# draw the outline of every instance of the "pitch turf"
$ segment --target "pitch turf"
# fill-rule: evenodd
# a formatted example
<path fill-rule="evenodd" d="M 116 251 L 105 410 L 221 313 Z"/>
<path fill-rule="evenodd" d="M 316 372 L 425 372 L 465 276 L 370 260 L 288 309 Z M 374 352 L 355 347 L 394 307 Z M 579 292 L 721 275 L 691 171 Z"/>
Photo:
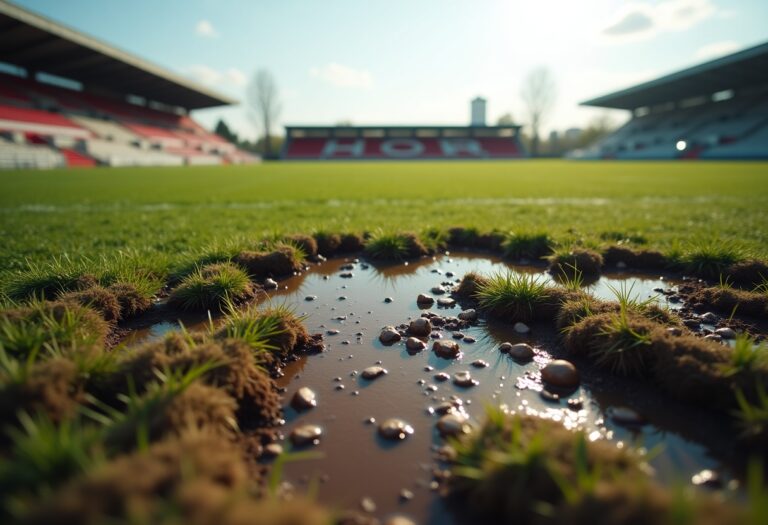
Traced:
<path fill-rule="evenodd" d="M 248 167 L 146 168 L 0 172 L 0 271 L 4 274 L 66 254 L 72 258 L 110 256 L 123 251 L 139 257 L 161 256 L 165 260 L 181 260 L 216 243 L 241 242 L 274 233 L 310 232 L 317 230 L 361 232 L 378 228 L 415 231 L 459 225 L 506 231 L 546 231 L 560 244 L 602 245 L 622 238 L 666 251 L 684 249 L 687 244 L 704 238 L 734 244 L 760 258 L 768 258 L 768 163 L 748 162 L 577 162 L 555 161 L 465 162 L 329 163 L 275 163 Z"/>

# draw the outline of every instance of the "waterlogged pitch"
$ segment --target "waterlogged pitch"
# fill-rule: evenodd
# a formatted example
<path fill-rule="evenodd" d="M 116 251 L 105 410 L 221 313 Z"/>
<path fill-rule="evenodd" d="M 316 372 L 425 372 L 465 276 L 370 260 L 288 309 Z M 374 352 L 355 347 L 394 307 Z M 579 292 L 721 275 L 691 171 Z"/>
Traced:
<path fill-rule="evenodd" d="M 457 225 L 513 232 L 547 232 L 558 244 L 596 246 L 625 239 L 664 251 L 684 250 L 688 242 L 712 241 L 731 243 L 760 257 L 768 257 L 768 163 L 682 162 L 577 162 L 553 161 L 467 162 L 325 163 L 277 163 L 243 167 L 230 166 L 190 168 L 133 168 L 0 173 L 0 228 L 3 240 L 0 250 L 0 267 L 5 272 L 25 267 L 28 262 L 46 262 L 53 256 L 93 257 L 127 251 L 175 258 L 235 239 L 256 239 L 272 233 L 310 232 L 318 230 L 360 232 L 378 229 L 421 232 L 430 228 L 446 228 Z"/>
<path fill-rule="evenodd" d="M 768 214 L 768 163 L 584 163 L 530 162 L 273 164 L 245 167 L 2 173 L 0 272 L 0 426 L 10 430 L 0 464 L 0 521 L 13 512 L 23 523 L 184 522 L 239 523 L 239 516 L 257 517 L 261 523 L 419 523 L 461 525 L 472 523 L 587 524 L 669 523 L 768 524 L 765 464 L 768 438 L 768 271 L 766 233 Z M 277 495 L 294 486 L 290 506 L 266 493 Z"/>

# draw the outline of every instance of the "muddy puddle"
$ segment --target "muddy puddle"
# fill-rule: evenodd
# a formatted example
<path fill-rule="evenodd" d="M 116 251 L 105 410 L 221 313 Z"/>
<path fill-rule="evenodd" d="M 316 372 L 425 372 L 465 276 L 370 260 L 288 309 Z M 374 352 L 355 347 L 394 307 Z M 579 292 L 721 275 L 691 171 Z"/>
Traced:
<path fill-rule="evenodd" d="M 402 342 L 386 347 L 378 339 L 382 326 L 403 324 L 429 309 L 416 306 L 417 295 L 445 282 L 459 280 L 467 271 L 486 273 L 511 268 L 516 271 L 541 273 L 541 279 L 551 279 L 540 268 L 512 267 L 494 257 L 455 253 L 409 263 L 380 267 L 363 263 L 354 263 L 353 277 L 341 277 L 340 265 L 350 262 L 338 258 L 318 265 L 306 274 L 284 281 L 270 300 L 288 304 L 307 316 L 305 322 L 310 333 L 324 332 L 327 352 L 290 363 L 277 383 L 285 389 L 285 436 L 299 425 L 316 424 L 323 428 L 323 437 L 315 448 L 321 458 L 286 464 L 284 480 L 301 487 L 314 487 L 320 501 L 336 508 L 358 508 L 365 497 L 375 502 L 375 515 L 381 518 L 401 513 L 422 524 L 457 523 L 434 490 L 435 449 L 443 444 L 434 426 L 439 416 L 432 411 L 438 404 L 457 396 L 474 422 L 482 418 L 484 404 L 505 405 L 511 409 L 538 413 L 563 421 L 567 426 L 585 428 L 591 439 L 606 438 L 652 450 L 651 464 L 661 480 L 671 483 L 690 483 L 692 476 L 704 469 L 715 469 L 727 480 L 728 472 L 709 450 L 727 450 L 727 440 L 711 414 L 664 400 L 651 386 L 592 375 L 586 367 L 576 362 L 583 374 L 580 388 L 557 401 L 542 399 L 538 370 L 559 351 L 553 323 L 532 324 L 530 334 L 516 334 L 510 325 L 493 321 L 461 331 L 476 342 L 459 342 L 463 356 L 457 360 L 443 360 L 428 348 L 412 355 Z M 665 305 L 667 299 L 653 290 L 676 285 L 663 277 L 611 273 L 588 287 L 598 297 L 615 300 L 611 287 L 624 287 L 641 299 L 655 296 Z M 414 433 L 398 443 L 381 439 L 377 432 L 378 423 L 397 416 L 412 426 Z M 528 343 L 541 351 L 532 363 L 519 364 L 497 350 L 504 341 Z M 309 387 L 317 394 L 317 407 L 298 413 L 288 405 L 293 395 L 300 387 Z M 479 384 L 468 389 L 434 379 L 441 371 L 450 374 L 467 370 Z M 619 407 L 628 407 L 640 414 L 647 424 L 628 427 L 613 417 Z M 131 335 L 133 343 L 160 336 L 178 325 L 165 322 Z M 388 373 L 371 381 L 361 378 L 361 370 L 379 363 Z M 456 316 L 461 307 L 439 308 L 435 305 L 431 311 Z M 185 322 L 186 328 L 205 327 L 208 319 Z M 569 406 L 568 399 L 581 399 L 581 408 Z M 478 369 L 471 364 L 480 359 L 489 366 Z"/>

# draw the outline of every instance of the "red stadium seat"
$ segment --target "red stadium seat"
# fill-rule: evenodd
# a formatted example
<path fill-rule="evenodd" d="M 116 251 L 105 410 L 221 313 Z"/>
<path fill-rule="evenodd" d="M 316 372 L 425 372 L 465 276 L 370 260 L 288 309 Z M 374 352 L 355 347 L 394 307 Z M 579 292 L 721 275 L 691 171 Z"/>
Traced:
<path fill-rule="evenodd" d="M 63 116 L 59 114 L 33 109 L 0 105 L 0 130 L 27 133 L 44 136 L 64 136 L 86 138 L 90 136 L 89 132 Z"/>
<path fill-rule="evenodd" d="M 253 163 L 259 158 L 238 151 L 236 147 L 223 138 L 206 130 L 188 116 L 170 113 L 90 93 L 41 83 L 28 79 L 0 73 L 0 131 L 23 133 L 28 144 L 38 145 L 58 152 L 68 166 L 96 166 L 95 159 L 72 149 L 73 140 L 86 140 L 86 151 L 94 150 L 100 162 L 109 165 L 177 165 L 183 162 L 188 164 Z M 139 139 L 155 144 L 163 150 L 142 149 L 137 146 Z"/>
<path fill-rule="evenodd" d="M 74 150 L 66 148 L 60 149 L 60 151 L 64 158 L 68 167 L 92 167 L 96 166 L 95 160 L 89 157 Z"/>
<path fill-rule="evenodd" d="M 319 159 L 323 158 L 340 159 L 430 159 L 515 158 L 524 156 L 516 138 L 512 137 L 437 138 L 341 138 L 335 139 L 294 137 L 289 140 L 284 153 L 285 159 Z"/>

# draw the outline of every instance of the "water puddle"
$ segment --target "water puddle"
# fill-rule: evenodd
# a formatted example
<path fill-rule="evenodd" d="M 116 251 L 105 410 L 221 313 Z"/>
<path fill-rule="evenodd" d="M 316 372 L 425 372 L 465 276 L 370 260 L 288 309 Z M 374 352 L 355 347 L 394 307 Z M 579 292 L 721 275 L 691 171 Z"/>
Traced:
<path fill-rule="evenodd" d="M 297 425 L 316 424 L 323 428 L 323 437 L 316 449 L 323 457 L 285 465 L 284 479 L 300 487 L 317 484 L 318 500 L 337 508 L 359 508 L 363 497 L 374 500 L 379 518 L 396 513 L 408 515 L 418 523 L 455 523 L 432 486 L 435 450 L 443 443 L 434 427 L 438 417 L 431 409 L 454 396 L 461 399 L 472 421 L 482 419 L 484 404 L 505 405 L 512 409 L 546 414 L 570 426 L 584 428 L 592 439 L 604 437 L 655 451 L 651 463 L 663 481 L 687 482 L 702 469 L 722 469 L 721 461 L 708 451 L 721 449 L 718 440 L 721 433 L 711 415 L 661 399 L 653 387 L 610 381 L 584 370 L 581 386 L 572 394 L 557 401 L 542 399 L 537 371 L 558 351 L 558 338 L 552 323 L 532 324 L 530 334 L 516 334 L 508 323 L 490 322 L 461 331 L 476 340 L 473 344 L 460 341 L 463 356 L 457 360 L 441 359 L 429 348 L 417 353 L 408 353 L 403 342 L 387 347 L 377 340 L 382 326 L 402 324 L 426 311 L 416 304 L 416 296 L 447 280 L 455 282 L 469 271 L 488 273 L 512 268 L 498 258 L 457 253 L 405 264 L 379 267 L 362 263 L 354 264 L 352 278 L 341 278 L 339 267 L 347 261 L 331 260 L 316 266 L 312 271 L 285 281 L 271 301 L 287 303 L 306 316 L 305 324 L 311 333 L 324 332 L 327 353 L 303 358 L 287 366 L 278 384 L 285 388 L 286 437 Z M 668 289 L 677 284 L 661 277 L 611 273 L 588 287 L 596 296 L 614 301 L 612 288 L 624 287 L 641 300 L 651 297 L 675 309 L 656 289 Z M 385 441 L 377 435 L 377 423 L 393 417 L 401 418 L 413 427 L 415 433 L 398 442 Z M 527 342 L 541 351 L 534 361 L 521 365 L 498 351 L 500 342 Z M 300 387 L 309 387 L 317 394 L 317 407 L 300 413 L 288 406 L 293 395 Z M 648 424 L 631 427 L 618 424 L 613 414 L 617 407 L 629 407 L 641 415 Z M 467 389 L 434 377 L 441 372 L 451 374 L 467 370 L 480 383 Z M 158 337 L 175 325 L 163 322 L 133 336 L 132 342 Z M 361 371 L 379 363 L 388 373 L 371 381 L 361 378 Z M 544 281 L 551 279 L 538 268 L 514 266 L 513 270 L 539 273 Z M 459 305 L 448 309 L 434 307 L 432 311 L 455 316 L 461 311 Z M 470 364 L 481 358 L 489 365 L 478 369 Z M 581 406 L 569 406 L 568 399 L 581 399 Z M 403 490 L 412 492 L 412 498 L 402 498 Z"/>

